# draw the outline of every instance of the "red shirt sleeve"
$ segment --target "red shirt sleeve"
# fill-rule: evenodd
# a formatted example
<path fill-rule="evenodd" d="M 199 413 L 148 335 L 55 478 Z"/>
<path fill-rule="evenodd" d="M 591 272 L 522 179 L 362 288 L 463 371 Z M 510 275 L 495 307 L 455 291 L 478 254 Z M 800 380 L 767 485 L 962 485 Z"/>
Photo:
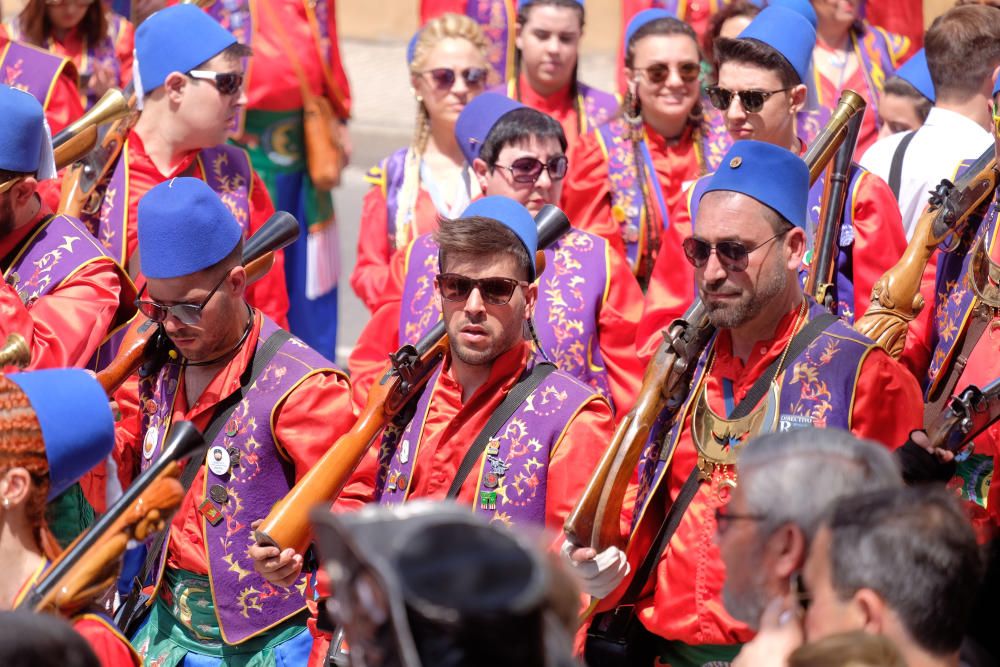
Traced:
<path fill-rule="evenodd" d="M 115 46 L 115 53 L 121 67 L 120 74 L 120 86 L 124 89 L 132 79 L 132 71 L 134 51 L 134 28 L 130 21 L 120 18 L 121 23 L 120 30 Z"/>
<path fill-rule="evenodd" d="M 597 133 L 593 132 L 581 138 L 571 150 L 569 157 L 569 172 L 565 180 L 561 200 L 561 206 L 575 228 L 604 237 L 624 258 L 625 248 L 619 227 L 611 215 L 611 197 L 608 182 L 608 170 L 607 161 L 597 137 Z"/>
<path fill-rule="evenodd" d="M 118 309 L 121 290 L 121 281 L 118 269 L 110 259 L 100 259 L 84 266 L 57 287 L 26 308 L 13 288 L 6 283 L 0 284 L 0 334 L 5 339 L 9 333 L 18 333 L 24 337 L 31 349 L 30 370 L 46 368 L 83 367 L 90 359 L 106 336 Z"/>
<path fill-rule="evenodd" d="M 358 238 L 356 263 L 350 278 L 350 283 L 356 294 L 370 311 L 374 311 L 376 304 L 384 290 L 388 279 L 390 254 L 387 219 L 388 213 L 387 204 L 380 185 L 373 185 L 363 198 L 360 232 Z"/>
<path fill-rule="evenodd" d="M 143 664 L 137 655 L 124 637 L 112 630 L 107 624 L 94 615 L 87 614 L 75 619 L 72 624 L 74 630 L 86 640 L 97 657 L 101 667 L 130 667 Z"/>
<path fill-rule="evenodd" d="M 624 415 L 631 407 L 641 385 L 645 367 L 635 355 L 635 333 L 641 319 L 643 294 L 623 255 L 606 246 L 606 262 L 608 281 L 604 300 L 598 316 L 598 343 L 608 376 L 617 416 Z"/>
<path fill-rule="evenodd" d="M 50 127 L 53 136 L 84 114 L 83 103 L 76 82 L 75 68 L 68 66 L 57 79 L 45 109 L 45 115 Z"/>
<path fill-rule="evenodd" d="M 287 316 L 289 305 L 285 276 L 283 251 L 274 252 L 274 262 L 268 273 L 247 288 L 247 299 L 250 304 L 259 309 L 281 327 L 287 329 L 288 325 Z M 257 231 L 275 211 L 271 198 L 260 176 L 254 170 L 250 202 L 250 235 Z"/>
<path fill-rule="evenodd" d="M 419 9 L 420 17 L 420 24 L 422 25 L 428 21 L 445 13 L 449 13 L 466 14 L 466 4 L 465 0 L 421 0 Z"/>
<path fill-rule="evenodd" d="M 916 379 L 904 366 L 892 358 L 880 348 L 874 348 L 862 362 L 856 386 L 851 418 L 851 432 L 860 437 L 875 440 L 893 449 L 902 445 L 908 438 L 910 431 L 923 427 L 923 402 L 922 393 Z"/>
<path fill-rule="evenodd" d="M 852 193 L 853 222 L 855 233 L 853 253 L 854 305 L 856 318 L 864 314 L 870 304 L 872 287 L 883 274 L 896 263 L 907 247 L 907 243 L 898 206 L 890 188 L 880 177 L 866 171 L 858 179 L 856 191 Z"/>
<path fill-rule="evenodd" d="M 350 117 L 352 102 L 349 82 L 340 52 L 336 16 L 336 1 L 331 1 L 328 8 L 328 24 L 327 29 L 330 42 L 331 60 L 329 64 L 335 90 L 327 90 L 328 96 L 333 104 L 338 117 L 345 120 Z"/>

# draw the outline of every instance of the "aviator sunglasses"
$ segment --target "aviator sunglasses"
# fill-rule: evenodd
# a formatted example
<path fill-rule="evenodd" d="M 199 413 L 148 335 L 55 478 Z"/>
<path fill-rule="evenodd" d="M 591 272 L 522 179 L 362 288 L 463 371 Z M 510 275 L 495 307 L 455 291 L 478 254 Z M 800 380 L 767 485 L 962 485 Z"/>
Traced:
<path fill-rule="evenodd" d="M 772 95 L 792 89 L 787 88 L 771 91 L 751 90 L 733 91 L 717 86 L 711 86 L 706 89 L 708 97 L 713 106 L 720 111 L 728 111 L 734 96 L 739 99 L 742 109 L 747 113 L 759 113 L 766 102 Z"/>
<path fill-rule="evenodd" d="M 238 93 L 242 87 L 244 78 L 243 73 L 237 72 L 217 72 L 206 70 L 191 70 L 186 74 L 191 78 L 198 80 L 203 80 L 212 81 L 221 95 L 232 95 Z"/>
<path fill-rule="evenodd" d="M 552 181 L 558 181 L 565 177 L 568 169 L 568 159 L 564 154 L 550 158 L 545 164 L 536 158 L 524 157 L 512 161 L 510 165 L 495 164 L 494 166 L 506 169 L 511 173 L 512 179 L 515 183 L 534 184 L 541 175 L 542 171 L 547 171 Z"/>
<path fill-rule="evenodd" d="M 747 269 L 749 258 L 749 254 L 766 245 L 772 241 L 786 234 L 788 230 L 785 230 L 767 239 L 756 246 L 749 248 L 744 243 L 737 241 L 723 241 L 716 244 L 711 244 L 695 237 L 688 237 L 683 241 L 682 246 L 686 257 L 691 265 L 697 268 L 704 267 L 714 249 L 721 265 L 726 271 L 741 272 Z"/>
<path fill-rule="evenodd" d="M 463 69 L 460 73 L 453 69 L 447 68 L 437 68 L 421 72 L 422 75 L 429 75 L 436 88 L 443 91 L 450 90 L 454 85 L 459 75 L 460 74 L 466 85 L 469 89 L 479 88 L 485 85 L 488 74 L 487 68 L 470 67 Z"/>
<path fill-rule="evenodd" d="M 695 81 L 699 78 L 701 71 L 701 67 L 699 63 L 691 62 L 685 62 L 679 64 L 675 67 L 665 63 L 659 63 L 643 68 L 635 68 L 635 71 L 643 73 L 647 81 L 653 85 L 661 85 L 668 79 L 671 69 L 676 69 L 679 77 L 684 83 L 691 83 Z"/>
<path fill-rule="evenodd" d="M 518 286 L 529 286 L 529 283 L 509 278 L 495 277 L 476 279 L 453 273 L 437 274 L 436 280 L 441 294 L 444 299 L 455 302 L 465 301 L 469 296 L 474 288 L 478 289 L 484 302 L 493 305 L 505 305 L 510 301 Z"/>
<path fill-rule="evenodd" d="M 200 304 L 183 303 L 167 306 L 154 301 L 137 299 L 134 304 L 142 314 L 154 322 L 162 324 L 171 314 L 184 325 L 195 326 L 201 321 L 202 312 L 216 292 L 229 276 L 231 272 L 227 272 Z"/>

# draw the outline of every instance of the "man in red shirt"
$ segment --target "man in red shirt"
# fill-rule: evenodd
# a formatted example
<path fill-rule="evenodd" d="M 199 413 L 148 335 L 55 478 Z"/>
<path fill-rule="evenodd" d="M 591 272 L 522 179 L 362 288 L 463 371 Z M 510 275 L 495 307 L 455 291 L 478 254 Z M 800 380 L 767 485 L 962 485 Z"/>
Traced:
<path fill-rule="evenodd" d="M 136 30 L 136 58 L 133 66 L 142 113 L 126 140 L 109 181 L 98 220 L 91 222 L 98 231 L 98 239 L 112 256 L 133 275 L 140 290 L 144 283 L 137 259 L 136 213 L 139 200 L 151 187 L 178 176 L 193 176 L 205 180 L 229 208 L 249 238 L 274 211 L 270 196 L 244 150 L 225 144 L 229 129 L 247 99 L 243 91 L 244 59 L 251 53 L 248 47 L 237 42 L 236 38 L 194 5 L 178 5 L 159 11 Z M 287 325 L 288 298 L 283 273 L 283 256 L 279 251 L 268 274 L 248 288 L 248 300 L 283 327 Z"/>
<path fill-rule="evenodd" d="M 613 417 L 607 400 L 573 377 L 537 359 L 524 333 L 537 297 L 535 256 L 538 238 L 533 218 L 525 208 L 508 197 L 493 196 L 474 201 L 458 220 L 443 220 L 435 237 L 440 249 L 436 288 L 449 341 L 449 350 L 417 402 L 413 418 L 404 428 L 385 434 L 381 448 L 373 446 L 337 501 L 336 509 L 354 509 L 370 501 L 392 506 L 416 498 L 451 498 L 485 517 L 519 529 L 539 526 L 558 531 L 580 494 L 613 432 Z M 257 545 L 251 549 L 257 569 L 269 580 L 290 586 L 301 569 L 302 555 Z M 510 392 L 529 377 L 538 383 L 502 425 L 490 434 L 483 430 Z M 463 477 L 458 469 L 471 451 L 473 458 Z M 482 450 L 472 450 L 473 442 L 485 437 Z M 547 366 L 550 373 L 543 377 L 534 375 Z"/>
<path fill-rule="evenodd" d="M 169 360 L 135 386 L 126 385 L 115 396 L 123 416 L 117 426 L 115 455 L 123 487 L 158 457 L 170 424 L 186 419 L 205 433 L 210 445 L 205 461 L 187 462 L 198 467 L 145 584 L 153 585 L 150 617 L 132 642 L 151 665 L 191 653 L 222 664 L 266 651 L 281 664 L 302 664 L 313 642 L 305 627 L 304 579 L 296 588 L 278 590 L 256 575 L 246 553 L 252 522 L 262 517 L 354 422 L 347 376 L 245 301 L 247 274 L 241 263 L 243 230 L 209 185 L 198 179 L 178 177 L 154 187 L 139 203 L 137 228 L 142 270 L 148 281 L 148 291 L 139 305 L 141 313 L 160 325 L 174 348 Z"/>
<path fill-rule="evenodd" d="M 600 553 L 565 543 L 563 551 L 586 592 L 606 599 L 603 608 L 612 608 L 626 592 L 627 576 L 652 549 L 654 538 L 673 503 L 680 514 L 678 526 L 661 552 L 653 551 L 653 581 L 637 594 L 635 612 L 644 627 L 654 635 L 660 660 L 675 667 L 731 658 L 753 632 L 726 612 L 721 594 L 726 572 L 715 539 L 715 511 L 726 506 L 739 480 L 732 463 L 748 438 L 759 433 L 807 426 L 841 428 L 894 448 L 921 422 L 922 402 L 916 379 L 882 350 L 803 294 L 797 273 L 806 249 L 808 170 L 803 161 L 788 150 L 766 143 L 749 140 L 735 143 L 708 184 L 697 213 L 696 234 L 683 242 L 686 255 L 694 266 L 699 295 L 717 332 L 699 356 L 688 397 L 676 415 L 650 433 L 638 478 L 626 500 L 624 525 L 632 525 L 628 559 L 614 546 Z M 736 408 L 759 381 L 764 399 L 737 419 Z M 676 500 L 684 487 L 689 504 Z"/>

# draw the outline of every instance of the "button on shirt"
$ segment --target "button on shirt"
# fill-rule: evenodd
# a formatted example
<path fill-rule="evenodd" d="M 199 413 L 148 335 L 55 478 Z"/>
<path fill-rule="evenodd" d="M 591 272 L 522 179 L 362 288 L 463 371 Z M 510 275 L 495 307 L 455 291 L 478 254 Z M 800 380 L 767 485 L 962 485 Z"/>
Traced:
<path fill-rule="evenodd" d="M 911 238 L 918 219 L 926 206 L 929 194 L 942 179 L 954 180 L 958 165 L 964 160 L 976 158 L 994 143 L 989 132 L 970 119 L 958 113 L 935 107 L 931 110 L 925 123 L 916 133 L 906 151 L 900 181 L 899 206 L 907 239 Z M 888 182 L 893 156 L 905 133 L 898 133 L 876 142 L 863 156 L 861 165 Z"/>

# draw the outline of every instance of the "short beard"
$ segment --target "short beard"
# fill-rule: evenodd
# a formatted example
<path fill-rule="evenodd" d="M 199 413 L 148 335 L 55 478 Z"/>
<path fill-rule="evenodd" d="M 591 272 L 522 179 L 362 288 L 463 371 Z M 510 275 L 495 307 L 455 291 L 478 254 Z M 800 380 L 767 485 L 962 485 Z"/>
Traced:
<path fill-rule="evenodd" d="M 734 591 L 727 581 L 723 588 L 723 602 L 727 613 L 735 619 L 746 624 L 756 631 L 759 627 L 760 621 L 768 602 L 768 597 L 765 593 L 765 579 L 767 574 L 760 563 L 747 563 L 746 567 L 753 573 L 750 582 L 742 590 Z"/>
<path fill-rule="evenodd" d="M 754 292 L 743 295 L 736 303 L 726 304 L 713 303 L 705 297 L 705 289 L 701 289 L 703 300 L 707 308 L 710 321 L 716 328 L 725 329 L 734 329 L 743 325 L 759 313 L 767 303 L 786 289 L 788 279 L 787 272 L 783 270 L 776 270 L 764 280 L 758 284 Z"/>

